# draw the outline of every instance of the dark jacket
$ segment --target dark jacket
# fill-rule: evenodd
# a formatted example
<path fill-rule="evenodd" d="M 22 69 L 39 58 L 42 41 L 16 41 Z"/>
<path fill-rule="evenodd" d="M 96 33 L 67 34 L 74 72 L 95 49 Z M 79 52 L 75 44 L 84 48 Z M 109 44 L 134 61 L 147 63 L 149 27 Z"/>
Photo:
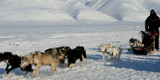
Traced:
<path fill-rule="evenodd" d="M 158 27 L 159 22 L 157 21 L 159 18 L 155 12 L 156 11 L 152 10 L 150 12 L 150 16 L 148 16 L 145 22 L 145 30 L 151 32 L 151 33 L 158 32 L 159 32 L 159 25 Z"/>

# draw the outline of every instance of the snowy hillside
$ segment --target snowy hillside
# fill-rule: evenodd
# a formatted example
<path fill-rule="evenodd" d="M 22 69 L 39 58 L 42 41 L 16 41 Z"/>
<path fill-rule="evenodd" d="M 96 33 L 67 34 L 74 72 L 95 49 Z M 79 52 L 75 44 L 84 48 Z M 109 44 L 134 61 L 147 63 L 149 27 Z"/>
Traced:
<path fill-rule="evenodd" d="M 149 15 L 149 10 L 151 9 L 155 9 L 159 14 L 160 12 L 159 8 L 160 6 L 160 1 L 158 0 L 0 0 L 0 22 L 2 23 L 7 22 L 32 22 L 30 23 L 38 22 L 46 24 L 59 24 L 63 23 L 67 24 L 84 23 L 93 23 L 98 21 L 100 23 L 108 22 L 123 21 L 139 21 L 143 22 L 145 18 Z"/>
<path fill-rule="evenodd" d="M 54 76 L 49 66 L 44 66 L 40 67 L 39 74 L 39 78 L 31 78 L 32 73 L 26 74 L 18 68 L 11 71 L 8 77 L 4 76 L 5 72 L 6 63 L 2 62 L 0 64 L 0 80 L 160 80 L 160 52 L 155 52 L 154 54 L 146 55 L 137 55 L 133 54 L 132 50 L 123 50 L 119 61 L 102 61 L 102 53 L 97 51 L 100 44 L 106 43 L 110 43 L 118 47 L 127 49 L 131 47 L 129 47 L 129 38 L 135 38 L 141 41 L 140 31 L 144 31 L 144 21 L 149 14 L 150 9 L 154 9 L 160 16 L 160 0 L 0 0 L 0 52 L 4 52 L 9 51 L 20 56 L 21 55 L 27 55 L 32 52 L 37 51 L 44 51 L 49 48 L 64 46 L 69 46 L 74 49 L 77 46 L 84 46 L 86 51 L 89 62 L 87 64 L 84 59 L 84 67 L 80 67 L 80 61 L 76 61 L 75 67 L 71 68 L 67 68 L 67 60 L 65 65 L 58 65 L 57 70 L 57 74 Z"/>

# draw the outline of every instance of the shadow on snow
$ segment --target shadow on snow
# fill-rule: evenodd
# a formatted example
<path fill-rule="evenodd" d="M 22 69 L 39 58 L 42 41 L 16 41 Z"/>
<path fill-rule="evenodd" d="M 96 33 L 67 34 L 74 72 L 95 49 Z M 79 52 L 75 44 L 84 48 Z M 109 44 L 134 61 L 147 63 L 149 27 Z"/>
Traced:
<path fill-rule="evenodd" d="M 90 61 L 91 60 L 97 61 L 102 60 L 102 54 L 96 54 L 92 55 L 87 55 L 87 57 Z M 105 55 L 105 57 L 106 57 L 106 56 Z"/>
<path fill-rule="evenodd" d="M 8 74 L 13 73 L 17 75 L 26 75 L 26 72 L 24 71 L 22 71 L 18 68 L 15 69 L 9 72 L 11 73 Z M 5 68 L 0 68 L 0 75 L 2 75 L 6 73 Z M 29 73 L 30 73 L 30 72 L 29 71 Z"/>
<path fill-rule="evenodd" d="M 119 68 L 124 68 L 133 69 L 139 71 L 145 71 L 156 72 L 160 72 L 160 57 L 159 55 L 139 55 L 142 57 L 136 57 L 136 59 L 125 58 L 121 58 L 120 61 L 113 61 L 113 62 L 111 61 L 112 64 L 105 64 L 105 66 L 107 66 Z M 89 55 L 86 57 L 90 60 L 98 61 L 102 61 L 102 54 L 95 54 L 93 55 Z M 153 58 L 154 56 L 159 57 L 157 60 L 157 58 Z M 107 57 L 108 56 L 105 56 L 106 58 L 105 58 L 107 62 Z M 146 56 L 148 57 L 145 57 Z"/>
<path fill-rule="evenodd" d="M 114 64 L 107 65 L 105 66 L 109 66 L 119 68 L 124 68 L 133 69 L 139 71 L 145 71 L 156 72 L 160 72 L 160 59 L 146 58 L 139 58 L 135 60 L 131 59 L 130 59 L 125 58 L 121 59 L 121 61 L 113 63 Z"/>

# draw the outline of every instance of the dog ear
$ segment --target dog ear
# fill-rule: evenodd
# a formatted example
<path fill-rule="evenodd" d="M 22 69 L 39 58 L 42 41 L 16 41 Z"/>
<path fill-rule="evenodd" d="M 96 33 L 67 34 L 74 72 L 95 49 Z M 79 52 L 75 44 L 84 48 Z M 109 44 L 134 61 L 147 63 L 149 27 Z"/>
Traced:
<path fill-rule="evenodd" d="M 21 58 L 22 60 L 26 59 L 26 56 L 22 56 Z"/>
<path fill-rule="evenodd" d="M 23 61 L 24 57 L 22 56 L 20 56 Z"/>
<path fill-rule="evenodd" d="M 20 58 L 23 59 L 23 57 L 24 56 L 20 55 Z"/>

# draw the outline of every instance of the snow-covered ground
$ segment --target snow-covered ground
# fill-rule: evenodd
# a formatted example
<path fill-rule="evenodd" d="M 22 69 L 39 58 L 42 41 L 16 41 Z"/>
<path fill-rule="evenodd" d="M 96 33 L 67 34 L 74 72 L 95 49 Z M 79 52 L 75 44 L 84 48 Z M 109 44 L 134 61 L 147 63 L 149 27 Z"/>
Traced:
<path fill-rule="evenodd" d="M 8 79 L 11 80 L 31 80 L 35 79 L 44 80 L 98 80 L 160 80 L 160 53 L 156 53 L 151 55 L 135 55 L 130 51 L 124 50 L 122 55 L 120 61 L 107 62 L 107 61 L 102 62 L 101 60 L 102 58 L 101 53 L 97 51 L 99 45 L 105 43 L 111 43 L 116 46 L 123 48 L 129 48 L 129 38 L 136 38 L 141 40 L 141 36 L 139 35 L 139 31 L 144 30 L 144 21 L 149 14 L 149 10 L 154 9 L 160 16 L 160 9 L 159 11 L 160 4 L 160 0 L 0 0 L 0 52 L 10 51 L 14 54 L 21 55 L 27 55 L 31 52 L 36 51 L 43 51 L 47 49 L 62 46 L 69 46 L 74 49 L 77 46 L 84 46 L 86 50 L 89 63 L 85 63 L 83 68 L 80 67 L 80 62 L 78 61 L 76 62 L 76 66 L 72 68 L 58 66 L 57 73 L 56 75 L 53 75 L 51 70 L 49 66 L 41 66 L 39 74 L 40 74 L 38 78 L 33 78 L 29 75 L 33 74 L 31 72 L 28 76 L 18 68 L 10 72 L 9 76 L 4 78 L 3 75 L 5 71 L 6 64 L 4 62 L 0 63 L 0 80 Z"/>
<path fill-rule="evenodd" d="M 25 72 L 23 72 L 18 68 L 10 72 L 9 76 L 7 78 L 2 77 L 2 76 L 5 72 L 6 63 L 0 63 L 0 78 L 1 80 L 5 79 L 16 80 L 30 80 L 34 79 L 43 80 L 54 80 L 52 79 L 59 80 L 159 80 L 160 78 L 160 54 L 156 53 L 151 55 L 135 55 L 131 53 L 133 52 L 123 51 L 120 61 L 108 62 L 107 61 L 103 62 L 101 61 L 102 57 L 100 52 L 97 52 L 98 46 L 103 43 L 111 43 L 119 47 L 124 48 L 129 48 L 129 44 L 128 42 L 131 37 L 136 38 L 140 40 L 141 38 L 139 34 L 138 35 L 139 31 L 144 30 L 144 28 L 143 24 L 139 23 L 132 23 L 128 24 L 124 22 L 120 22 L 118 23 L 112 23 L 107 25 L 95 26 L 78 25 L 70 26 L 45 26 L 47 25 L 41 26 L 28 26 L 24 25 L 22 28 L 22 26 L 4 25 L 1 26 L 0 37 L 0 48 L 1 52 L 8 51 L 10 51 L 14 53 L 12 54 L 22 55 L 26 55 L 34 51 L 43 51 L 48 48 L 63 46 L 71 46 L 69 47 L 74 48 L 77 46 L 84 46 L 86 50 L 88 59 L 89 59 L 89 63 L 86 63 L 85 61 L 84 67 L 80 67 L 80 63 L 81 62 L 77 61 L 75 67 L 71 68 L 59 66 L 58 67 L 56 76 L 55 74 L 54 76 L 49 66 L 41 66 L 39 74 L 40 74 L 38 78 L 32 78 L 31 75 L 32 73 L 28 74 L 30 75 L 25 75 Z"/>

